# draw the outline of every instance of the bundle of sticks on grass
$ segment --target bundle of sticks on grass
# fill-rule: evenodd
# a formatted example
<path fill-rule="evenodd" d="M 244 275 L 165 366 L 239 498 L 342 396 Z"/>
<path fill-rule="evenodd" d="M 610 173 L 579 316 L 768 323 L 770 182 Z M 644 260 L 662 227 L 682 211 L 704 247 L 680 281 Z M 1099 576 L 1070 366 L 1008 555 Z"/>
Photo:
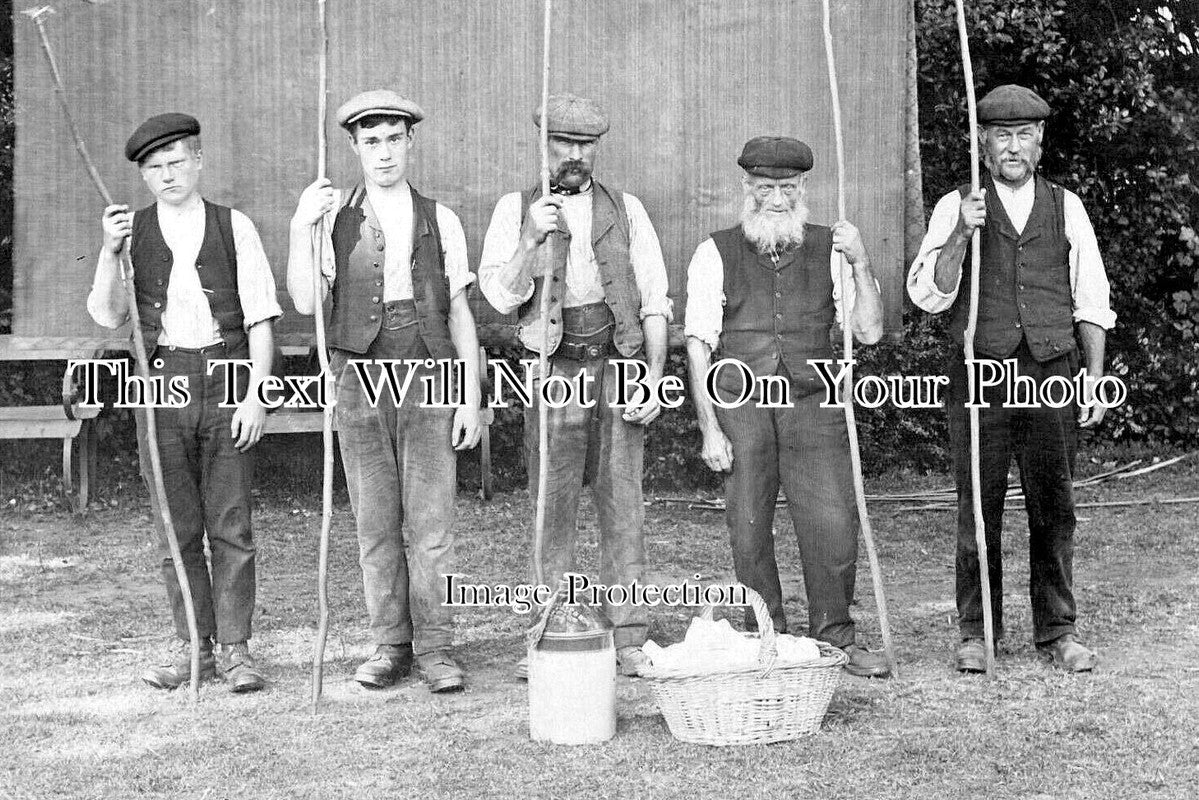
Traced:
<path fill-rule="evenodd" d="M 957 510 L 956 490 L 951 486 L 921 492 L 872 494 L 867 495 L 868 501 L 888 503 L 909 503 L 891 510 L 898 512 Z M 1137 459 L 1115 468 L 1089 477 L 1075 480 L 1073 486 L 1075 490 L 1095 487 L 1106 482 L 1139 476 L 1172 466 L 1195 456 L 1198 451 L 1143 466 L 1145 459 Z M 1199 497 L 1167 498 L 1143 498 L 1075 503 L 1075 508 L 1088 508 L 1161 504 L 1166 505 L 1199 503 Z M 689 509 L 719 511 L 725 511 L 724 501 L 719 499 L 673 497 L 655 498 L 654 502 L 665 504 L 685 504 Z M 1024 510 L 1024 496 L 1018 483 L 1012 483 L 1008 486 L 1005 509 Z M 785 506 L 786 500 L 781 495 L 775 504 L 779 507 Z"/>

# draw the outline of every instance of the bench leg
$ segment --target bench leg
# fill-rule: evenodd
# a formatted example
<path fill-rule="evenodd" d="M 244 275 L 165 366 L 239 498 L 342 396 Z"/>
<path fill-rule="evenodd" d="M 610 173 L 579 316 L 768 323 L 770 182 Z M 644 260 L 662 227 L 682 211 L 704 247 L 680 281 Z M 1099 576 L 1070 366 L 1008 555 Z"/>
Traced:
<path fill-rule="evenodd" d="M 96 460 L 96 436 L 91 419 L 86 419 L 81 422 L 80 430 L 75 437 L 63 437 L 62 464 L 62 479 L 64 492 L 74 511 L 79 512 L 86 510 L 89 500 L 91 475 L 93 474 Z M 78 484 L 76 493 L 76 468 L 78 479 Z"/>

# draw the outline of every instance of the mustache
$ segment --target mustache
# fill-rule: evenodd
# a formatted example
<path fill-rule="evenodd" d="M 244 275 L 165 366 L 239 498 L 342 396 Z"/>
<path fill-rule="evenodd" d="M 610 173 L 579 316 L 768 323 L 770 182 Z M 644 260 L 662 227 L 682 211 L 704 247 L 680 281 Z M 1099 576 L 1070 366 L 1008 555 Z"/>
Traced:
<path fill-rule="evenodd" d="M 590 171 L 584 162 L 577 160 L 570 160 L 562 162 L 557 171 L 557 175 L 564 175 L 573 172 L 588 174 Z"/>

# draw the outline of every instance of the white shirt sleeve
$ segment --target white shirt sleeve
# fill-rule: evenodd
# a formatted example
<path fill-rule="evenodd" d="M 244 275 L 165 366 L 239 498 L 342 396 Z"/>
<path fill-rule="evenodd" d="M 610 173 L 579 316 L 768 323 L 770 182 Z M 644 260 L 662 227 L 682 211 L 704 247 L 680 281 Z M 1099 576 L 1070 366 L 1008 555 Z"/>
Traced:
<path fill-rule="evenodd" d="M 689 264 L 687 274 L 687 297 L 684 330 L 685 336 L 697 338 L 715 351 L 718 347 L 722 328 L 725 297 L 723 287 L 724 273 L 722 260 L 714 241 L 708 237 L 697 248 Z"/>
<path fill-rule="evenodd" d="M 87 309 L 90 315 L 97 324 L 106 328 L 115 329 L 126 323 L 129 318 L 127 307 L 123 305 L 120 309 L 112 308 L 107 301 L 109 294 L 108 288 L 98 286 L 94 276 L 92 288 L 87 299 Z M 107 266 L 115 271 L 117 257 L 105 248 L 102 247 L 98 258 L 96 276 L 100 274 L 101 267 Z"/>
<path fill-rule="evenodd" d="M 521 223 L 521 193 L 513 192 L 502 197 L 496 205 L 484 238 L 478 276 L 480 290 L 492 306 L 502 314 L 512 313 L 532 296 L 534 289 L 534 282 L 530 279 L 525 291 L 518 294 L 512 292 L 499 281 L 498 270 L 513 257 L 519 244 Z"/>
<path fill-rule="evenodd" d="M 668 295 L 669 283 L 659 240 L 642 202 L 632 194 L 624 193 L 623 198 L 629 225 L 630 257 L 641 300 L 640 317 L 659 315 L 665 317 L 668 323 L 673 320 L 673 304 Z"/>
<path fill-rule="evenodd" d="M 237 263 L 238 291 L 246 330 L 260 322 L 281 317 L 283 313 L 276 296 L 276 284 L 259 236 L 252 221 L 242 212 L 232 208 L 231 219 Z"/>
<path fill-rule="evenodd" d="M 961 198 L 958 191 L 954 190 L 943 196 L 936 204 L 918 254 L 911 267 L 907 279 L 907 291 L 914 305 L 930 313 L 939 313 L 947 309 L 953 304 L 959 290 L 961 275 L 951 292 L 942 292 L 937 286 L 935 280 L 935 269 L 938 256 L 957 223 Z"/>
<path fill-rule="evenodd" d="M 1065 191 L 1065 225 L 1067 237 L 1071 244 L 1070 257 L 1070 274 L 1074 322 L 1086 321 L 1107 329 L 1113 328 L 1117 317 L 1110 307 L 1110 287 L 1092 225 L 1079 197 L 1071 191 Z"/>
<path fill-rule="evenodd" d="M 453 211 L 437 203 L 436 209 L 437 219 L 443 252 L 444 268 L 449 284 L 449 293 L 451 298 L 467 288 L 475 279 L 469 268 L 469 262 L 465 234 L 459 218 Z"/>

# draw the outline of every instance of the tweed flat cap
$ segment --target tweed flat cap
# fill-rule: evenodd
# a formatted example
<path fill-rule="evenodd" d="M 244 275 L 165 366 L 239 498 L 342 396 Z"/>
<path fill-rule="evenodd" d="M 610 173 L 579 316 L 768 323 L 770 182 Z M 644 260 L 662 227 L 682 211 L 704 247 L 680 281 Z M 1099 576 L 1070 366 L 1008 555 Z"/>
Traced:
<path fill-rule="evenodd" d="M 1044 120 L 1049 116 L 1050 108 L 1042 98 L 1030 89 L 1016 84 L 1008 84 L 996 87 L 986 94 L 977 104 L 978 120 L 980 124 L 1000 123 L 1017 124 Z"/>
<path fill-rule="evenodd" d="M 806 143 L 790 137 L 764 136 L 751 138 L 745 145 L 737 163 L 750 174 L 776 179 L 792 177 L 811 169 L 813 165 L 813 153 Z"/>
<path fill-rule="evenodd" d="M 596 139 L 608 132 L 610 127 L 608 118 L 602 108 L 596 101 L 571 94 L 558 94 L 550 96 L 547 100 L 547 123 L 548 133 L 562 137 L 588 141 Z M 534 124 L 540 128 L 540 106 L 533 109 Z"/>
<path fill-rule="evenodd" d="M 200 134 L 200 124 L 194 117 L 182 113 L 172 112 L 157 115 L 149 118 L 138 127 L 126 142 L 124 153 L 127 159 L 134 162 L 140 162 L 150 151 L 188 136 Z"/>
<path fill-rule="evenodd" d="M 385 89 L 374 89 L 357 94 L 341 105 L 337 112 L 337 120 L 341 126 L 348 129 L 354 122 L 365 116 L 378 114 L 405 117 L 416 123 L 423 119 L 425 115 L 422 109 L 414 102 L 393 91 Z"/>

